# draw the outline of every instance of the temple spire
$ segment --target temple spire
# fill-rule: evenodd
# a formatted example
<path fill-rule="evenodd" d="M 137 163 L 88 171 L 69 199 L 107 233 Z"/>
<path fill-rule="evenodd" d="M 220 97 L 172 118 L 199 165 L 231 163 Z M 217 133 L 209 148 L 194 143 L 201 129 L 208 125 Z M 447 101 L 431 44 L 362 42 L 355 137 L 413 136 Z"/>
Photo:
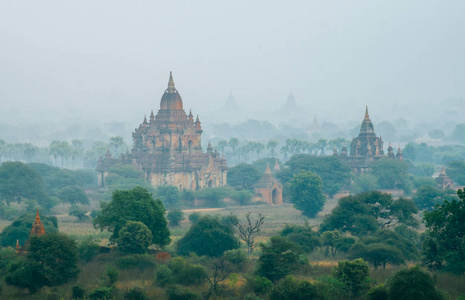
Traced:
<path fill-rule="evenodd" d="M 174 92 L 176 91 L 174 82 L 171 70 L 170 73 L 170 75 L 168 85 L 168 87 L 167 91 L 170 92 Z"/>
<path fill-rule="evenodd" d="M 368 107 L 366 105 L 365 119 L 369 119 Z"/>
<path fill-rule="evenodd" d="M 270 167 L 268 161 L 267 163 L 265 171 L 265 174 L 271 174 L 271 172 Z"/>
<path fill-rule="evenodd" d="M 37 209 L 36 212 L 35 222 L 38 223 L 40 223 L 39 209 Z"/>

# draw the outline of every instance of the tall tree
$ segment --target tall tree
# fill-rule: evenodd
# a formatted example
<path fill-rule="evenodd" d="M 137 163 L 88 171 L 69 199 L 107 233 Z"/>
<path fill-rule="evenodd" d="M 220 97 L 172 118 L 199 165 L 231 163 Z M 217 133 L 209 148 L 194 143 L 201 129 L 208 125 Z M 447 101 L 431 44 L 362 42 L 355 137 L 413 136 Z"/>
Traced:
<path fill-rule="evenodd" d="M 424 214 L 424 221 L 427 228 L 427 232 L 422 251 L 423 257 L 423 262 L 429 269 L 434 270 L 438 269 L 448 271 L 457 274 L 463 274 L 465 271 L 465 206 L 465 189 L 459 189 L 457 193 L 459 199 L 450 201 L 446 200 L 438 207 L 434 210 Z"/>
<path fill-rule="evenodd" d="M 125 225 L 127 221 L 139 221 L 145 224 L 152 232 L 152 243 L 160 246 L 164 246 L 169 244 L 171 240 L 166 218 L 165 217 L 165 208 L 160 200 L 154 200 L 151 194 L 145 189 L 139 186 L 129 190 L 117 190 L 113 192 L 112 199 L 109 204 L 101 203 L 101 212 L 94 220 L 94 227 L 103 230 L 107 230 L 112 233 L 110 241 L 114 243 L 119 236 L 119 232 Z"/>
<path fill-rule="evenodd" d="M 389 299 L 408 300 L 421 300 L 425 299 L 434 300 L 440 300 L 445 299 L 435 287 L 434 282 L 430 275 L 422 270 L 417 266 L 414 267 L 400 270 L 387 279 L 386 288 L 388 289 Z"/>
<path fill-rule="evenodd" d="M 270 242 L 268 245 L 262 244 L 262 253 L 259 258 L 257 264 L 257 275 L 265 277 L 274 282 L 278 281 L 296 270 L 300 267 L 308 263 L 308 259 L 303 249 L 297 244 L 283 237 L 275 236 L 270 238 Z"/>
<path fill-rule="evenodd" d="M 261 174 L 259 170 L 257 170 L 254 166 L 247 164 L 242 163 L 232 167 L 228 169 L 228 175 L 227 179 L 228 181 L 228 185 L 237 189 L 253 189 L 254 184 L 261 178 Z"/>
<path fill-rule="evenodd" d="M 266 146 L 267 150 L 271 151 L 269 153 L 270 158 L 271 157 L 275 157 L 276 155 L 275 150 L 279 143 L 277 140 L 271 139 L 273 140 L 269 140 Z"/>
<path fill-rule="evenodd" d="M 292 179 L 293 175 L 297 174 L 302 170 L 314 172 L 322 178 L 324 192 L 331 197 L 341 189 L 348 186 L 350 179 L 350 167 L 344 163 L 339 158 L 332 156 L 316 156 L 305 154 L 299 154 L 293 156 L 285 163 L 285 167 L 277 174 L 278 179 L 284 184 L 288 182 Z"/>
<path fill-rule="evenodd" d="M 42 178 L 40 174 L 25 164 L 20 162 L 5 162 L 0 165 L 0 200 L 5 201 L 8 205 L 12 202 L 17 202 L 19 203 L 24 199 L 36 200 L 39 204 L 46 200 L 46 195 Z"/>
<path fill-rule="evenodd" d="M 70 203 L 71 205 L 82 204 L 90 204 L 89 199 L 86 194 L 83 188 L 77 185 L 70 185 L 72 186 L 68 186 L 64 187 L 58 191 L 57 196 L 61 201 Z"/>
<path fill-rule="evenodd" d="M 312 172 L 300 171 L 302 172 L 294 176 L 290 183 L 289 189 L 290 199 L 296 209 L 301 210 L 304 215 L 310 218 L 315 217 L 323 208 L 326 199 L 323 193 L 323 187 L 321 179 L 319 176 Z"/>
<path fill-rule="evenodd" d="M 379 228 L 393 227 L 402 223 L 411 226 L 416 226 L 419 224 L 413 216 L 417 211 L 413 201 L 401 198 L 397 200 L 393 200 L 389 194 L 385 194 L 375 191 L 368 193 L 364 193 L 344 197 L 339 200 L 338 205 L 331 213 L 325 217 L 320 227 L 320 231 L 337 230 L 344 232 L 348 232 L 354 235 L 365 235 L 376 232 Z"/>
<path fill-rule="evenodd" d="M 225 251 L 238 248 L 239 244 L 238 240 L 234 237 L 234 233 L 232 228 L 229 224 L 225 224 L 218 219 L 220 218 L 209 216 L 204 216 L 193 225 L 183 238 L 180 239 L 177 243 L 177 252 L 182 255 L 186 255 L 190 252 L 193 252 L 200 256 L 205 255 L 216 257 L 222 256 Z"/>

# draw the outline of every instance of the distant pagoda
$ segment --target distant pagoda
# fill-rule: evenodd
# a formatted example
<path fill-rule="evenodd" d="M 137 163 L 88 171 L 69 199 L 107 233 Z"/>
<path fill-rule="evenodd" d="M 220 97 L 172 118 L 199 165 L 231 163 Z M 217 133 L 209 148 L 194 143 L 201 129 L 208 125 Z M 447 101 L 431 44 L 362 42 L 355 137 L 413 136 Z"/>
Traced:
<path fill-rule="evenodd" d="M 375 161 L 386 157 L 403 161 L 401 148 L 399 147 L 396 155 L 394 153 L 390 142 L 388 149 L 388 155 L 384 156 L 383 141 L 381 137 L 376 136 L 373 124 L 369 116 L 368 107 L 366 107 L 365 116 L 361 125 L 359 135 L 353 138 L 350 145 L 350 150 L 349 154 L 344 144 L 340 155 L 337 153 L 337 149 L 334 149 L 334 155 L 339 157 L 348 163 L 356 174 L 360 174 L 365 172 L 371 170 L 371 164 Z"/>

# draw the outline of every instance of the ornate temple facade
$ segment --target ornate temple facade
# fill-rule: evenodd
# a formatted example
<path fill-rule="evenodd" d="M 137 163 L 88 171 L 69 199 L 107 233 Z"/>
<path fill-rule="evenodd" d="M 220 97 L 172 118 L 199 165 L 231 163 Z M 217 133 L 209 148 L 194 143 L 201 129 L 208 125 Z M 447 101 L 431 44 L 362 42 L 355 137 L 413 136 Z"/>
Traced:
<path fill-rule="evenodd" d="M 180 189 L 190 189 L 194 190 L 206 187 L 222 187 L 226 185 L 227 167 L 225 159 L 219 156 L 209 143 L 206 154 L 202 151 L 201 142 L 202 127 L 198 115 L 195 121 L 191 111 L 188 116 L 183 108 L 183 102 L 176 88 L 170 71 L 168 86 L 161 99 L 160 108 L 155 116 L 152 110 L 148 121 L 145 116 L 143 121 L 132 134 L 133 140 L 133 147 L 131 153 L 122 154 L 119 158 L 112 157 L 108 150 L 105 156 L 100 158 L 96 170 L 98 174 L 99 186 L 105 189 L 105 179 L 109 175 L 111 167 L 117 165 L 130 165 L 144 172 L 146 180 L 150 182 L 152 186 L 169 185 L 176 186 Z"/>
<path fill-rule="evenodd" d="M 334 150 L 334 155 L 338 155 L 343 160 L 347 162 L 356 174 L 360 174 L 371 170 L 371 164 L 375 161 L 385 157 L 399 160 L 403 160 L 402 156 L 402 152 L 399 146 L 396 155 L 390 142 L 387 150 L 388 152 L 386 156 L 383 149 L 383 145 L 384 143 L 381 136 L 380 137 L 376 136 L 373 124 L 369 117 L 368 108 L 366 108 L 365 116 L 362 122 L 359 135 L 353 138 L 350 145 L 350 151 L 348 154 L 348 149 L 344 146 L 342 149 L 341 154 L 338 154 L 337 149 Z"/>

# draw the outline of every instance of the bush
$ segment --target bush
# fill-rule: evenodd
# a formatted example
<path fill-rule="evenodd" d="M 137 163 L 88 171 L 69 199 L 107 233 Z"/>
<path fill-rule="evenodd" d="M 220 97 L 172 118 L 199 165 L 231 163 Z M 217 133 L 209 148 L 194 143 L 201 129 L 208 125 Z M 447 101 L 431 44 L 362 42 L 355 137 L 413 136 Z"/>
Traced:
<path fill-rule="evenodd" d="M 272 282 L 268 279 L 265 277 L 257 276 L 255 277 L 247 278 L 247 286 L 250 287 L 253 292 L 258 295 L 262 295 L 266 294 L 271 291 L 271 290 L 273 286 Z"/>
<path fill-rule="evenodd" d="M 418 300 L 422 299 L 437 300 L 443 299 L 442 295 L 435 288 L 433 280 L 429 274 L 422 270 L 417 266 L 414 267 L 400 270 L 388 278 L 386 285 L 390 299 L 407 300 Z"/>
<path fill-rule="evenodd" d="M 244 251 L 243 251 L 239 249 L 232 249 L 234 250 L 229 250 L 224 252 L 223 256 L 227 261 L 231 263 L 232 266 L 238 270 L 243 270 L 243 269 L 248 261 L 248 258 Z"/>
<path fill-rule="evenodd" d="M 367 300 L 388 300 L 389 298 L 388 290 L 387 289 L 384 284 L 382 284 L 378 286 L 369 291 L 367 295 Z"/>
<path fill-rule="evenodd" d="M 188 289 L 178 285 L 171 285 L 167 290 L 167 295 L 169 300 L 202 300 L 203 298 L 199 295 L 190 291 Z"/>
<path fill-rule="evenodd" d="M 89 295 L 89 299 L 95 300 L 110 299 L 112 298 L 111 295 L 113 291 L 114 290 L 110 287 L 103 287 L 93 290 Z"/>
<path fill-rule="evenodd" d="M 362 294 L 369 289 L 369 269 L 367 263 L 360 259 L 352 261 L 340 261 L 333 271 L 333 277 L 344 283 L 345 283 L 347 292 L 349 293 L 349 296 L 358 296 Z"/>
<path fill-rule="evenodd" d="M 286 299 L 293 300 L 302 300 L 313 299 L 317 298 L 317 291 L 315 286 L 309 282 L 304 280 L 298 280 L 293 278 L 293 276 L 288 276 L 283 280 L 279 284 L 274 286 L 270 294 L 270 300 L 282 300 Z"/>
<path fill-rule="evenodd" d="M 203 216 L 197 223 L 193 224 L 189 231 L 186 234 L 186 235 L 177 242 L 177 250 L 180 255 L 187 255 L 191 252 L 193 252 L 200 256 L 205 255 L 216 257 L 221 256 L 225 251 L 238 248 L 239 244 L 238 240 L 235 238 L 232 225 L 222 223 L 217 217 Z"/>
<path fill-rule="evenodd" d="M 180 225 L 180 223 L 184 218 L 184 214 L 182 210 L 178 209 L 173 209 L 168 212 L 167 218 L 171 226 L 176 227 Z"/>
<path fill-rule="evenodd" d="M 80 259 L 86 262 L 90 262 L 98 253 L 100 248 L 98 244 L 97 245 L 92 237 L 93 236 L 88 236 L 79 244 L 78 248 L 79 256 Z"/>
<path fill-rule="evenodd" d="M 125 226 L 119 231 L 119 237 L 117 238 L 118 248 L 124 253 L 142 254 L 146 252 L 148 247 L 152 242 L 152 233 L 148 227 L 144 223 L 136 221 L 127 221 Z"/>
<path fill-rule="evenodd" d="M 115 261 L 115 265 L 120 269 L 126 269 L 137 268 L 141 270 L 143 270 L 149 268 L 154 268 L 155 266 L 155 260 L 152 256 L 145 254 L 140 255 L 136 254 L 131 254 L 133 255 L 128 255 L 120 257 Z"/>
<path fill-rule="evenodd" d="M 138 287 L 135 287 L 131 289 L 124 294 L 124 299 L 131 300 L 147 300 L 149 299 L 145 291 Z"/>
<path fill-rule="evenodd" d="M 156 275 L 156 281 L 161 287 L 171 284 L 173 281 L 173 276 L 172 271 L 168 266 L 164 265 L 160 265 L 157 270 Z"/>
<path fill-rule="evenodd" d="M 181 257 L 176 257 L 171 260 L 168 266 L 171 270 L 173 275 L 174 282 L 185 285 L 201 285 L 206 281 L 207 275 L 205 268 L 198 264 L 191 264 Z"/>
<path fill-rule="evenodd" d="M 88 216 L 86 215 L 87 211 L 77 205 L 72 205 L 69 210 L 69 215 L 72 216 L 77 217 L 79 221 L 83 221 L 88 219 Z"/>
<path fill-rule="evenodd" d="M 85 289 L 81 286 L 73 286 L 72 289 L 72 298 L 75 299 L 84 299 L 85 297 Z"/>
<path fill-rule="evenodd" d="M 195 223 L 201 218 L 201 214 L 198 212 L 194 212 L 189 215 L 188 220 L 193 223 Z"/>
<path fill-rule="evenodd" d="M 107 280 L 107 286 L 111 287 L 117 281 L 119 277 L 119 273 L 115 267 L 113 266 L 109 266 L 108 265 L 106 274 Z"/>

